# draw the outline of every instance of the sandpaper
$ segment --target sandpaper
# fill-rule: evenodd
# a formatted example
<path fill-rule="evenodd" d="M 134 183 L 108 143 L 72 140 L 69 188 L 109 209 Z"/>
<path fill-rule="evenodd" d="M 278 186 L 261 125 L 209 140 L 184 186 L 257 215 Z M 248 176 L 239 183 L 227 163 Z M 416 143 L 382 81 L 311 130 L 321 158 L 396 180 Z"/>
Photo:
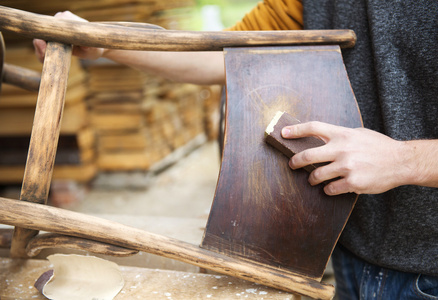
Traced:
<path fill-rule="evenodd" d="M 308 137 L 293 139 L 286 139 L 282 137 L 281 133 L 282 129 L 286 126 L 295 125 L 301 123 L 300 121 L 291 115 L 286 112 L 282 112 L 278 111 L 268 126 L 265 131 L 265 141 L 272 146 L 281 152 L 289 158 L 298 153 L 307 149 L 322 146 L 326 143 L 320 139 L 316 137 Z M 311 164 L 302 168 L 306 170 L 306 171 L 311 172 L 318 167 L 328 164 L 326 163 L 319 163 L 317 164 Z"/>

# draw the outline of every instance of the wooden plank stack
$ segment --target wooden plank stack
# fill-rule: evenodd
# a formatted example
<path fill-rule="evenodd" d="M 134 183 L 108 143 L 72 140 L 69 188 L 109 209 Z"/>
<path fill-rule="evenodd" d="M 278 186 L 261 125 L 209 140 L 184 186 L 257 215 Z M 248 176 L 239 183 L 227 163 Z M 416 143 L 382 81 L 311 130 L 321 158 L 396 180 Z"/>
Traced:
<path fill-rule="evenodd" d="M 84 84 L 86 75 L 77 58 L 73 58 L 71 66 L 60 136 L 54 172 L 54 179 L 72 179 L 82 182 L 87 181 L 94 177 L 97 171 L 94 146 L 95 138 L 93 130 L 88 124 L 88 114 L 85 102 L 87 90 Z M 0 97 L 0 183 L 20 183 L 23 176 L 35 108 L 38 93 L 27 91 L 4 83 Z M 5 59 L 8 63 L 41 72 L 42 65 L 35 57 L 33 47 L 7 47 Z"/>
<path fill-rule="evenodd" d="M 88 103 L 92 127 L 96 129 L 97 133 L 98 164 L 100 169 L 105 171 L 128 170 L 146 170 L 180 147 L 186 144 L 197 136 L 204 133 L 202 100 L 199 94 L 200 88 L 194 85 L 173 83 L 163 79 L 155 77 L 127 67 L 108 62 L 90 65 L 87 69 L 89 76 L 89 96 Z"/>
<path fill-rule="evenodd" d="M 91 180 L 95 176 L 97 171 L 117 171 L 146 170 L 202 134 L 210 139 L 217 138 L 217 128 L 213 121 L 218 119 L 219 98 L 215 88 L 174 83 L 103 59 L 91 62 L 81 62 L 74 58 L 72 63 L 54 177 L 70 179 L 85 182 Z M 90 21 L 115 21 L 152 23 L 170 29 L 187 29 L 190 7 L 194 5 L 194 0 L 175 0 L 169 1 L 147 0 L 103 0 L 89 1 L 85 0 L 47 1 L 40 3 L 30 0 L 4 0 L 2 5 L 42 14 L 53 15 L 57 12 L 68 10 Z M 4 85 L 0 101 L 0 183 L 20 182 L 23 172 L 25 157 L 37 94 Z M 7 49 L 6 62 L 41 71 L 41 65 L 35 58 L 30 39 L 4 33 Z"/>
<path fill-rule="evenodd" d="M 1 5 L 46 15 L 53 15 L 58 12 L 69 10 L 85 19 L 92 21 L 113 21 L 136 22 L 146 22 L 159 25 L 169 29 L 181 29 L 180 25 L 187 17 L 187 10 L 194 6 L 195 0 L 168 0 L 164 1 L 156 0 L 95 0 L 91 1 L 87 0 L 63 0 L 65 1 L 49 0 L 39 2 L 31 0 L 2 0 Z M 23 40 L 22 38 L 13 36 L 7 34 L 7 39 L 12 39 Z"/>

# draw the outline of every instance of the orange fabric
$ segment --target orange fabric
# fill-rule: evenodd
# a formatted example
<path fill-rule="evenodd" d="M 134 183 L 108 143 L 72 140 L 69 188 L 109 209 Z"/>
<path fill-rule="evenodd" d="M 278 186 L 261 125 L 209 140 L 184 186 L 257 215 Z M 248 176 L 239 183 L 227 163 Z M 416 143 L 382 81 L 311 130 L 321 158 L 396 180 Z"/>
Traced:
<path fill-rule="evenodd" d="M 258 30 L 296 30 L 303 29 L 303 10 L 301 0 L 265 0 L 259 3 L 252 11 L 245 15 L 243 19 L 227 30 L 235 31 Z"/>

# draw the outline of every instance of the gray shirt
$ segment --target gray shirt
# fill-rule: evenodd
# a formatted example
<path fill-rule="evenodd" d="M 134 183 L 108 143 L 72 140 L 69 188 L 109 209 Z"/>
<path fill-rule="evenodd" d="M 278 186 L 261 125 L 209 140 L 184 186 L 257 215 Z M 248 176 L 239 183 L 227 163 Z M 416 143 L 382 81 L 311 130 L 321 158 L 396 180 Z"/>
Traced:
<path fill-rule="evenodd" d="M 365 127 L 381 132 L 397 140 L 428 139 L 438 139 L 438 0 L 303 0 L 305 29 L 353 29 L 357 36 L 357 45 L 352 49 L 343 50 L 343 56 L 349 77 L 361 111 Z M 340 243 L 362 259 L 381 266 L 402 271 L 438 275 L 438 189 L 415 186 L 402 186 L 378 195 L 360 195 L 356 206 L 340 239 Z"/>

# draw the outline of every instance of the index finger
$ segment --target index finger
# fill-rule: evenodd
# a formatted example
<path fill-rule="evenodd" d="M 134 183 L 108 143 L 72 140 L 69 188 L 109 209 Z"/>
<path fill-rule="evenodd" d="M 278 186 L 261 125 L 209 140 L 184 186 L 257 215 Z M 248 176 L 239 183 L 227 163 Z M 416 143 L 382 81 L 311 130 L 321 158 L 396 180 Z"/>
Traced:
<path fill-rule="evenodd" d="M 307 137 L 312 136 L 321 138 L 326 144 L 330 138 L 335 132 L 339 131 L 339 126 L 317 121 L 312 121 L 310 122 L 302 123 L 294 125 L 284 127 L 281 132 L 283 138 L 290 139 Z"/>

